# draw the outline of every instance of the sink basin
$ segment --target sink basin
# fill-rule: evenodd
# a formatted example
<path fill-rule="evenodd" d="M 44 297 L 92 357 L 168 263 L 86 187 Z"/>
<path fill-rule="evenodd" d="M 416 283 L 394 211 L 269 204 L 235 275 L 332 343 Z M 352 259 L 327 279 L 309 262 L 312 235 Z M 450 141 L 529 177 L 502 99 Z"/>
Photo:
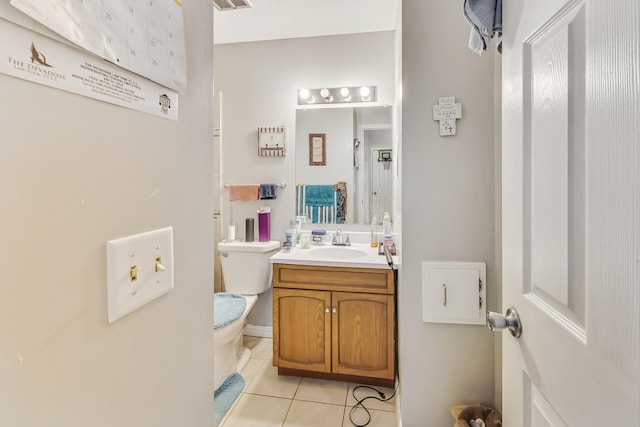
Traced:
<path fill-rule="evenodd" d="M 307 249 L 296 247 L 289 251 L 282 250 L 271 256 L 269 261 L 273 264 L 287 264 L 317 266 L 358 268 L 389 268 L 386 258 L 378 255 L 377 248 L 373 248 L 366 244 L 356 242 L 349 246 L 321 245 L 313 245 Z"/>
<path fill-rule="evenodd" d="M 367 252 L 362 250 L 350 247 L 338 246 L 330 246 L 332 247 L 315 248 L 309 251 L 309 255 L 315 257 L 325 259 L 343 259 L 341 260 L 359 258 L 367 256 Z"/>

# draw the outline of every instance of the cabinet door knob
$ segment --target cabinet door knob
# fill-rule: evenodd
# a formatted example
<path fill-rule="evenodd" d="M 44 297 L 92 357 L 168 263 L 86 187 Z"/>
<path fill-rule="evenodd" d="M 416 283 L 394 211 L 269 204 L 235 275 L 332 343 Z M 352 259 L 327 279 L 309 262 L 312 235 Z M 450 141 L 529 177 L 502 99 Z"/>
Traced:
<path fill-rule="evenodd" d="M 333 313 L 337 313 L 337 308 L 334 307 L 332 310 Z"/>
<path fill-rule="evenodd" d="M 325 309 L 325 313 L 329 313 L 330 310 L 327 306 Z"/>

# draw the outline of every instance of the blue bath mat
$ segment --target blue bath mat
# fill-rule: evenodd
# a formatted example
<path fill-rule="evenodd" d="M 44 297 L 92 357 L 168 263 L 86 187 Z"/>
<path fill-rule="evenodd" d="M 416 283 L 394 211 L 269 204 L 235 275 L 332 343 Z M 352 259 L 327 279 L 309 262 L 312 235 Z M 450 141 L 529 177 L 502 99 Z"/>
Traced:
<path fill-rule="evenodd" d="M 246 307 L 246 300 L 244 296 L 239 294 L 221 292 L 221 293 L 214 293 L 214 328 L 216 329 L 224 326 L 232 322 L 241 316 Z"/>
<path fill-rule="evenodd" d="M 234 373 L 227 378 L 224 382 L 214 393 L 214 408 L 215 426 L 217 427 L 240 394 L 244 388 L 245 382 L 244 378 L 239 373 Z"/>

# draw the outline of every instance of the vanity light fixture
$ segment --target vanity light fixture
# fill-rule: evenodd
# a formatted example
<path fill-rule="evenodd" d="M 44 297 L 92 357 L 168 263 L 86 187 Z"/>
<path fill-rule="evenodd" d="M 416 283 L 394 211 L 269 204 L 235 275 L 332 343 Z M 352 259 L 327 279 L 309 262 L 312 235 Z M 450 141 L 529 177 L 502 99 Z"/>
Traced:
<path fill-rule="evenodd" d="M 365 101 L 369 99 L 370 93 L 371 92 L 369 87 L 365 86 L 364 86 L 360 88 L 360 94 L 363 100 L 365 100 Z"/>
<path fill-rule="evenodd" d="M 337 103 L 350 103 L 373 102 L 377 100 L 376 92 L 377 86 L 358 86 L 354 87 L 325 88 L 315 89 L 298 89 L 298 105 L 317 105 Z"/>
<path fill-rule="evenodd" d="M 333 95 L 331 93 L 328 88 L 324 88 L 320 90 L 320 94 L 323 99 L 324 97 L 325 102 L 330 103 L 334 101 Z"/>
<path fill-rule="evenodd" d="M 310 91 L 307 89 L 300 89 L 298 92 L 299 100 L 298 98 L 298 103 L 299 105 L 306 104 L 311 104 L 315 103 L 315 97 L 311 95 Z"/>
<path fill-rule="evenodd" d="M 344 87 L 340 89 L 340 95 L 342 99 L 346 101 L 350 101 L 351 98 L 350 89 L 346 87 Z"/>

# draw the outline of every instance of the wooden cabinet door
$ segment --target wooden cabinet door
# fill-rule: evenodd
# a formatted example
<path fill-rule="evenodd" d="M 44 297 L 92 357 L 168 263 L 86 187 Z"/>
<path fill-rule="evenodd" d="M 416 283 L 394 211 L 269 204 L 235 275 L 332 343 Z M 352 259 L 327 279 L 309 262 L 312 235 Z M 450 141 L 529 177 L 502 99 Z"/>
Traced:
<path fill-rule="evenodd" d="M 394 307 L 392 295 L 384 295 L 342 292 L 333 292 L 332 297 L 332 312 L 335 307 L 332 320 L 332 372 L 341 374 L 390 379 L 394 379 Z"/>
<path fill-rule="evenodd" d="M 274 355 L 274 365 L 281 368 L 300 369 L 309 371 L 326 372 L 331 372 L 331 354 L 330 350 L 331 318 L 330 311 L 331 293 L 327 291 L 318 291 L 291 289 L 274 288 L 273 292 L 274 304 L 274 320 L 273 333 Z"/>

